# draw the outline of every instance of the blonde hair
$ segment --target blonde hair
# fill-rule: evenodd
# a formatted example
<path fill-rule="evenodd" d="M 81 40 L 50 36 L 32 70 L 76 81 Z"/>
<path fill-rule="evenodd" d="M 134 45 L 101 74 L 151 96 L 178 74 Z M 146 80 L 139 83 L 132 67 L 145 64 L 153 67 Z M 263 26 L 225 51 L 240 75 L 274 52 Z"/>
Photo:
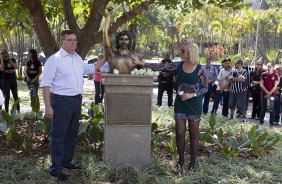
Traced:
<path fill-rule="evenodd" d="M 199 63 L 199 50 L 197 45 L 191 42 L 187 42 L 189 43 L 185 43 L 183 47 L 186 51 L 187 49 L 189 53 L 190 62 L 195 65 Z"/>

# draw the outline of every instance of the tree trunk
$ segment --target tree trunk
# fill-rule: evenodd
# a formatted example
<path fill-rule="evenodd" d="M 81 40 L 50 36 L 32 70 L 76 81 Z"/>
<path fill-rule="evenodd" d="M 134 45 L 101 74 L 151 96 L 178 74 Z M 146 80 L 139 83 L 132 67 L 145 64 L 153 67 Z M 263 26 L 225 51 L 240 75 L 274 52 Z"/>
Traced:
<path fill-rule="evenodd" d="M 82 29 L 79 28 L 75 19 L 72 6 L 70 0 L 63 0 L 64 10 L 66 21 L 69 27 L 77 36 L 78 41 L 77 50 L 78 53 L 83 59 L 94 44 L 102 42 L 102 31 L 99 31 L 100 26 L 104 13 L 106 7 L 109 1 L 110 0 L 103 0 L 105 1 L 97 0 L 93 0 L 93 4 L 92 4 L 89 17 L 85 25 Z M 48 57 L 58 50 L 58 47 L 54 38 L 52 35 L 44 14 L 43 8 L 40 0 L 21 0 L 27 8 L 32 18 L 32 21 L 35 28 L 35 31 L 42 47 L 44 54 Z M 151 4 L 155 2 L 155 0 L 148 0 L 132 8 L 130 11 L 126 12 L 113 23 L 112 24 L 109 29 L 109 34 L 113 33 L 121 26 L 128 21 L 134 18 L 143 11 L 148 9 Z"/>
<path fill-rule="evenodd" d="M 26 7 L 27 7 L 32 19 L 32 22 L 36 33 L 46 57 L 48 57 L 54 53 L 58 50 L 58 47 L 52 35 L 44 14 L 43 8 L 40 0 L 22 0 L 22 1 Z"/>

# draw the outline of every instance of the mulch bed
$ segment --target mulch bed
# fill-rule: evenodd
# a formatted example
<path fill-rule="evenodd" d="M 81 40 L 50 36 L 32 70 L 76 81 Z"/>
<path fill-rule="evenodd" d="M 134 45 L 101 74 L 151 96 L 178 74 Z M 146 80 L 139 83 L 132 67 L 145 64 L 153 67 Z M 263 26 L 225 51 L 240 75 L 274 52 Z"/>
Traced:
<path fill-rule="evenodd" d="M 29 152 L 25 154 L 20 150 L 20 145 L 16 144 L 17 143 L 12 142 L 8 145 L 7 145 L 5 140 L 6 140 L 4 135 L 0 135 L 0 145 L 1 149 L 0 156 L 6 155 L 17 157 L 27 156 L 32 157 L 37 157 L 44 156 L 49 154 L 49 144 L 47 140 L 44 137 L 41 132 L 38 131 L 38 130 L 34 132 L 35 128 L 34 121 L 30 120 L 25 120 L 21 121 L 17 121 L 16 124 L 16 132 L 20 134 L 22 136 L 26 138 L 31 145 L 31 148 Z"/>

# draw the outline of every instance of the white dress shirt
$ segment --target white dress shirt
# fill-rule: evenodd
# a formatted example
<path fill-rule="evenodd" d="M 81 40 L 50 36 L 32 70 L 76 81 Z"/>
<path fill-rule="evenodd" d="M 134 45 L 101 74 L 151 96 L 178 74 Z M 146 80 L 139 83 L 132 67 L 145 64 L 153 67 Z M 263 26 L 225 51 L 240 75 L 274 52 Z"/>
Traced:
<path fill-rule="evenodd" d="M 58 52 L 49 57 L 44 66 L 44 69 L 41 84 L 40 86 L 43 87 L 50 86 L 50 92 L 55 94 L 68 96 L 72 96 L 80 94 L 83 94 L 83 75 L 86 74 L 95 73 L 95 68 L 94 64 L 85 64 L 82 59 L 77 53 L 71 54 L 67 53 L 62 47 Z"/>

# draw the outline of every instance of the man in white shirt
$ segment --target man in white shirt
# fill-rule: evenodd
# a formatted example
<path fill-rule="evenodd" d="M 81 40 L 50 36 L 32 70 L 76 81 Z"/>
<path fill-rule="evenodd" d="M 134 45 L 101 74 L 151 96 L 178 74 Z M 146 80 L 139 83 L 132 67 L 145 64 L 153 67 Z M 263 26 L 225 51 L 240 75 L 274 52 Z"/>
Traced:
<path fill-rule="evenodd" d="M 215 100 L 213 106 L 211 113 L 216 113 L 219 103 L 223 96 L 223 103 L 222 114 L 223 116 L 228 117 L 228 109 L 229 95 L 229 91 L 230 83 L 229 78 L 231 75 L 232 74 L 232 70 L 231 59 L 227 58 L 226 57 L 223 61 L 225 67 L 220 70 L 219 74 L 217 79 L 218 83 Z"/>
<path fill-rule="evenodd" d="M 104 61 L 99 62 L 95 65 L 91 65 L 85 64 L 80 56 L 75 51 L 77 44 L 77 37 L 72 31 L 68 30 L 61 31 L 61 47 L 59 51 L 48 58 L 45 65 L 41 84 L 45 108 L 45 121 L 52 121 L 51 136 L 51 154 L 52 164 L 49 169 L 49 173 L 60 180 L 63 181 L 67 180 L 68 176 L 62 171 L 63 168 L 72 169 L 77 169 L 80 167 L 72 163 L 73 156 L 74 156 L 76 141 L 79 125 L 79 121 L 81 112 L 81 108 L 83 88 L 83 73 L 95 73 L 95 69 L 100 68 L 104 63 Z"/>

